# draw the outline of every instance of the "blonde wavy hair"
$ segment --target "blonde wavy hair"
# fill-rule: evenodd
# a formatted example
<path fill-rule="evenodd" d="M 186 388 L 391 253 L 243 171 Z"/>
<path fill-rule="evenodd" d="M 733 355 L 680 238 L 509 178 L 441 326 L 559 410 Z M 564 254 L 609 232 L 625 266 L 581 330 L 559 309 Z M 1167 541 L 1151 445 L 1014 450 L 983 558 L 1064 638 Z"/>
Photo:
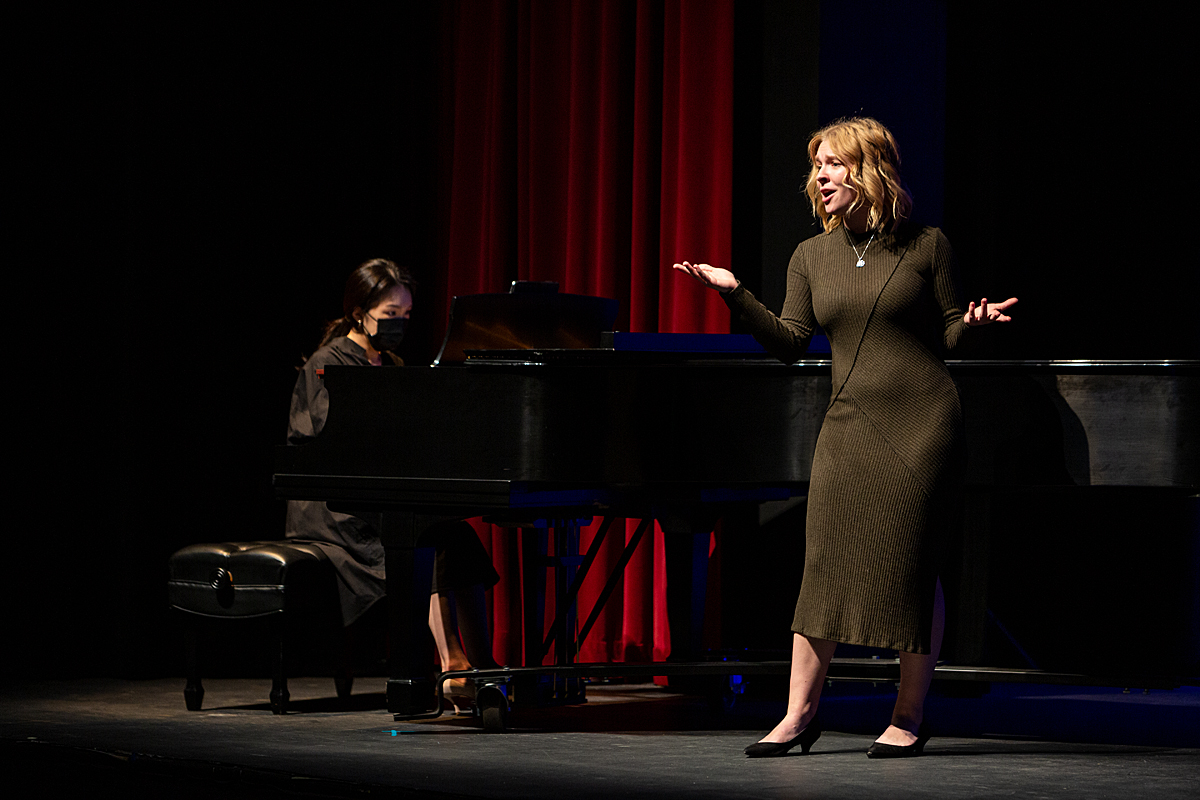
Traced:
<path fill-rule="evenodd" d="M 823 141 L 847 166 L 846 184 L 858 192 L 848 213 L 855 213 L 865 202 L 868 206 L 868 229 L 881 232 L 894 232 L 911 213 L 913 199 L 900 180 L 900 155 L 893 135 L 885 126 L 872 118 L 856 117 L 838 120 L 813 134 L 808 145 L 808 155 L 812 166 L 805 190 L 812 204 L 814 216 L 821 220 L 827 233 L 842 224 L 842 217 L 829 215 L 824 208 L 817 179 L 816 153 Z"/>

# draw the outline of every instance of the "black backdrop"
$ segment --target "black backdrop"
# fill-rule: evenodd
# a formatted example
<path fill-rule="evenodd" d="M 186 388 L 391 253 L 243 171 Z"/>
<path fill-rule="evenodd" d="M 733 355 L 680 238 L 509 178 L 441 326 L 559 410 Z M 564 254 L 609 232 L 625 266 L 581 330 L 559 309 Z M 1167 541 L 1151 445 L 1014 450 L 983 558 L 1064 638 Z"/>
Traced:
<path fill-rule="evenodd" d="M 380 255 L 406 260 L 427 280 L 435 266 L 439 6 L 433 4 L 296 10 L 170 9 L 40 23 L 25 82 L 28 147 L 11 153 L 27 190 L 14 218 L 15 341 L 30 342 L 9 375 L 17 397 L 9 454 L 21 477 L 12 486 L 9 640 L 19 643 L 4 669 L 23 674 L 156 674 L 180 672 L 165 613 L 165 561 L 172 550 L 194 541 L 269 538 L 281 533 L 282 509 L 270 491 L 271 448 L 280 443 L 294 369 L 332 316 L 345 274 L 364 258 Z M 921 219 L 944 227 L 958 252 L 969 294 L 1018 295 L 1019 321 L 990 341 L 986 355 L 1020 358 L 1196 358 L 1200 349 L 1185 298 L 1195 295 L 1195 269 L 1184 256 L 1189 144 L 1170 137 L 1183 60 L 1161 44 L 1168 25 L 1050 14 L 1038 3 L 829 3 L 738 0 L 735 254 L 745 279 L 778 307 L 787 254 L 812 228 L 798 190 L 806 175 L 802 149 L 809 131 L 832 117 L 859 112 L 879 117 L 897 132 Z M 407 346 L 409 363 L 428 363 L 437 344 L 418 318 Z"/>

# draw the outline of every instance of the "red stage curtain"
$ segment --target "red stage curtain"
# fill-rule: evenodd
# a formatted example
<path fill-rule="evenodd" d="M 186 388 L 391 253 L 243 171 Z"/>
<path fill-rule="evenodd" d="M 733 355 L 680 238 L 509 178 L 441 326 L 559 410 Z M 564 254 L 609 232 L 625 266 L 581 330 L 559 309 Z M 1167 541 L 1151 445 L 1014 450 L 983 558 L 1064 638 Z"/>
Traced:
<path fill-rule="evenodd" d="M 462 0 L 444 3 L 439 216 L 439 275 L 431 294 L 444 321 L 453 295 L 505 291 L 511 279 L 558 281 L 564 292 L 612 297 L 621 301 L 618 330 L 675 332 L 729 332 L 729 316 L 716 294 L 673 272 L 670 265 L 681 259 L 731 264 L 733 0 Z M 661 534 L 656 527 L 627 568 L 623 591 L 615 592 L 580 656 L 582 660 L 647 660 L 668 655 Z M 479 524 L 481 535 L 503 577 L 493 596 L 495 655 L 502 664 L 522 663 L 517 536 Z M 612 533 L 579 599 L 585 616 L 625 542 Z M 581 536 L 586 549 L 596 525 Z M 627 537 L 637 525 L 628 520 Z"/>

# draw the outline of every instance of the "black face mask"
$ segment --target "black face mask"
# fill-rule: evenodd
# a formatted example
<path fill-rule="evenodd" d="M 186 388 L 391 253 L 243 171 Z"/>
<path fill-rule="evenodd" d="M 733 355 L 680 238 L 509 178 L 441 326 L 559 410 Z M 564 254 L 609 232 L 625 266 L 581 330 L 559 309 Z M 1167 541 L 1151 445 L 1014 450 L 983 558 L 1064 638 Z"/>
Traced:
<path fill-rule="evenodd" d="M 376 333 L 367 337 L 370 344 L 376 351 L 389 351 L 398 346 L 403 340 L 408 319 L 401 317 L 381 318 L 376 320 Z"/>

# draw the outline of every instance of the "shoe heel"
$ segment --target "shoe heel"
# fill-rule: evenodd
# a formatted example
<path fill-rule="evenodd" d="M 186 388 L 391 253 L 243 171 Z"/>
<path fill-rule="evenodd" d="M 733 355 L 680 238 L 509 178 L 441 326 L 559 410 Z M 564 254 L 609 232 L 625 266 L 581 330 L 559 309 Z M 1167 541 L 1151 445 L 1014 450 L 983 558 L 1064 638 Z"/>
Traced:
<path fill-rule="evenodd" d="M 807 755 L 815 742 L 820 738 L 822 731 L 820 723 L 815 717 L 801 735 L 800 745 L 802 754 Z"/>

